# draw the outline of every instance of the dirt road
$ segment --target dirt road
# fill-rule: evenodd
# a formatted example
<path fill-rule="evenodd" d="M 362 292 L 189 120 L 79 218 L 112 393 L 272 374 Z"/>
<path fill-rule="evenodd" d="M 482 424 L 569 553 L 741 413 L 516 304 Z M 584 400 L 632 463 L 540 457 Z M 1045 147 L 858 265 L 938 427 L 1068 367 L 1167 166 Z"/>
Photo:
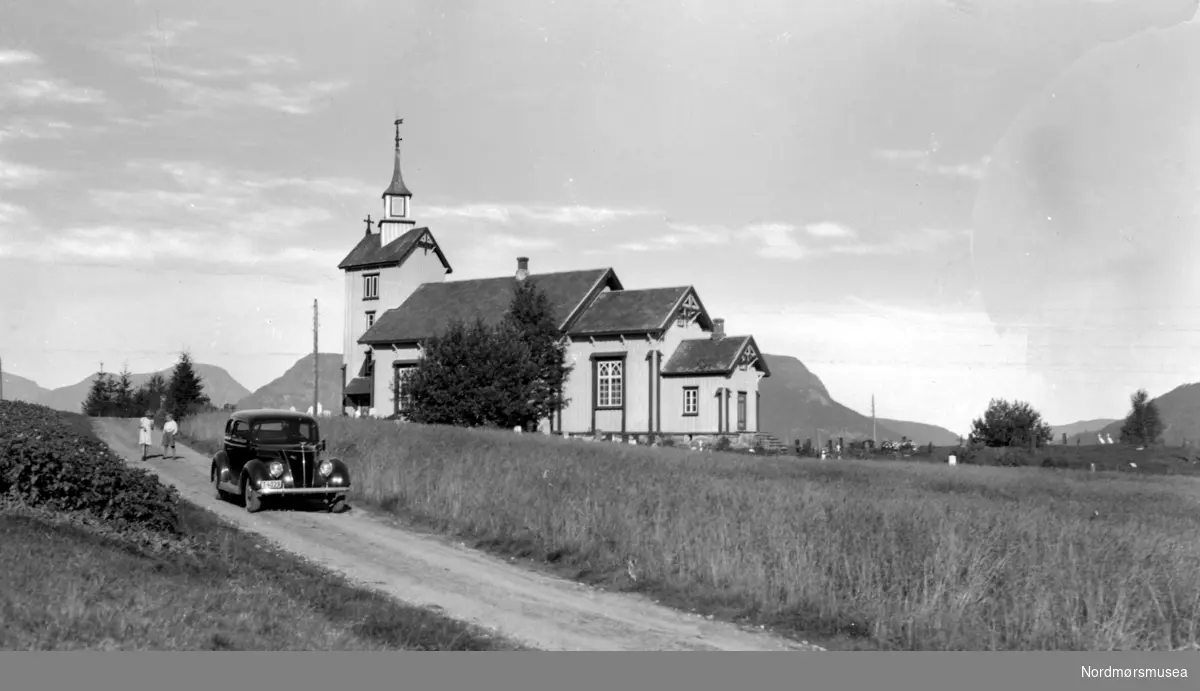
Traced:
<path fill-rule="evenodd" d="M 178 488 L 182 497 L 268 539 L 287 550 L 314 561 L 359 583 L 409 603 L 438 609 L 447 616 L 492 630 L 514 641 L 545 650 L 820 650 L 815 646 L 803 645 L 662 607 L 643 597 L 605 592 L 512 565 L 483 553 L 433 537 L 406 532 L 358 510 L 335 515 L 302 511 L 268 511 L 248 515 L 240 506 L 215 499 L 209 480 L 210 458 L 180 444 L 178 459 L 166 460 L 156 456 L 141 462 L 135 421 L 96 420 L 97 433 L 114 451 L 135 466 L 151 468 L 163 481 Z"/>

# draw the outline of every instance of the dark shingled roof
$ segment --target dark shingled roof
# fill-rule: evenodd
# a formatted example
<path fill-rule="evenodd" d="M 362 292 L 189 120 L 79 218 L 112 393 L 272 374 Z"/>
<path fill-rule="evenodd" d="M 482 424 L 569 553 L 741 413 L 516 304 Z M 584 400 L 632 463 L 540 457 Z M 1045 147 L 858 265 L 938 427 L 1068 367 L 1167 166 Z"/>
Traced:
<path fill-rule="evenodd" d="M 677 287 L 637 290 L 624 290 L 600 294 L 571 328 L 570 333 L 575 335 L 653 332 L 664 328 L 675 307 L 690 287 Z"/>
<path fill-rule="evenodd" d="M 345 390 L 345 395 L 363 395 L 370 394 L 372 388 L 370 379 L 365 377 L 356 377 L 347 384 Z"/>
<path fill-rule="evenodd" d="M 769 377 L 769 370 L 752 336 L 727 336 L 719 340 L 707 339 L 694 339 L 682 341 L 662 369 L 662 375 L 682 375 L 727 374 L 735 368 L 739 356 L 747 345 L 751 345 L 758 357 L 755 365 Z"/>
<path fill-rule="evenodd" d="M 516 285 L 515 276 L 423 284 L 401 305 L 384 313 L 358 341 L 362 344 L 373 344 L 418 341 L 440 333 L 455 320 L 471 321 L 480 316 L 489 324 L 498 323 L 507 311 Z M 534 281 L 547 295 L 560 328 L 564 328 L 570 315 L 603 279 L 619 290 L 620 284 L 609 268 L 531 275 L 526 279 Z"/>
<path fill-rule="evenodd" d="M 421 227 L 411 229 L 386 246 L 381 246 L 381 233 L 366 234 L 355 247 L 337 267 L 342 270 L 401 263 L 414 250 L 419 239 L 428 232 L 428 228 Z M 452 269 L 435 240 L 435 250 L 449 273 Z"/>

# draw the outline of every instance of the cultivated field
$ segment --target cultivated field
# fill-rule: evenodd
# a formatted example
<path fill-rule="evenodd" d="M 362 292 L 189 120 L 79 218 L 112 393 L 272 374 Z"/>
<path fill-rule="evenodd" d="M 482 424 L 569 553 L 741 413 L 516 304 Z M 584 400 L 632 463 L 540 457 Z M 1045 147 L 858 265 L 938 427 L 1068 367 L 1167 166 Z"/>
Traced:
<path fill-rule="evenodd" d="M 1191 479 L 1021 468 L 967 467 L 891 461 L 824 461 L 754 457 L 572 441 L 503 432 L 400 425 L 384 421 L 335 418 L 322 422 L 331 453 L 349 461 L 358 497 L 492 549 L 540 559 L 579 579 L 650 592 L 675 605 L 815 636 L 857 640 L 847 647 L 914 649 L 1169 649 L 1197 641 L 1200 612 L 1200 484 Z M 183 434 L 200 446 L 215 449 L 226 415 L 213 413 L 184 422 Z"/>
<path fill-rule="evenodd" d="M 512 646 L 426 610 L 402 605 L 387 597 L 354 587 L 343 579 L 271 547 L 265 541 L 220 522 L 215 515 L 181 500 L 151 474 L 129 468 L 94 436 L 89 419 L 32 405 L 0 401 L 0 622 L 0 649 L 232 649 L 243 650 L 336 649 L 385 650 L 411 649 L 454 650 L 506 649 Z"/>

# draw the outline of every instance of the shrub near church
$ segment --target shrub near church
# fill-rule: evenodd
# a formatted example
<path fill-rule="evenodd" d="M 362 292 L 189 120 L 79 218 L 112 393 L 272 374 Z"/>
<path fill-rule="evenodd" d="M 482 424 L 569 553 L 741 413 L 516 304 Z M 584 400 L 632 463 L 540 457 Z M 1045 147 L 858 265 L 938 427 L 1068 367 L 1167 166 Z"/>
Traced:
<path fill-rule="evenodd" d="M 426 343 L 423 356 L 418 363 L 393 384 L 392 396 L 405 396 L 405 417 L 412 422 L 472 427 L 481 426 L 530 429 L 569 402 L 563 395 L 563 386 L 572 369 L 567 362 L 565 347 L 561 344 L 548 299 L 532 279 L 517 285 L 505 319 L 491 328 L 481 319 L 468 323 L 456 320 L 443 334 L 431 337 Z"/>

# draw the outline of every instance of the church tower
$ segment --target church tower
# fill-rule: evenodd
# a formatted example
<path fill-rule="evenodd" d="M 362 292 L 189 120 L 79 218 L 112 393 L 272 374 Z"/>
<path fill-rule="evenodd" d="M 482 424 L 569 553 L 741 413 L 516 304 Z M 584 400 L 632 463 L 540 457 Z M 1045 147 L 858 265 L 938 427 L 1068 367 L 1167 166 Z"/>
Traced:
<path fill-rule="evenodd" d="M 411 217 L 411 192 L 407 187 L 402 177 L 400 142 L 402 141 L 399 129 L 404 120 L 398 118 L 394 123 L 396 128 L 393 173 L 390 185 L 382 194 L 383 206 L 383 216 L 379 223 L 381 238 L 381 245 L 388 245 L 416 226 Z"/>
<path fill-rule="evenodd" d="M 386 322 L 389 310 L 398 307 L 423 284 L 443 281 L 452 270 L 445 256 L 428 228 L 418 227 L 412 217 L 410 202 L 412 194 L 404 182 L 401 169 L 399 128 L 403 121 L 397 118 L 392 179 L 382 196 L 383 218 L 377 221 L 365 217 L 366 228 L 355 246 L 338 266 L 345 274 L 345 287 L 342 386 L 343 411 L 389 413 L 394 404 L 389 386 L 393 376 L 394 355 L 387 349 L 377 354 L 369 345 L 359 343 L 359 339 L 376 326 L 377 320 L 381 320 L 380 329 L 390 329 Z"/>

